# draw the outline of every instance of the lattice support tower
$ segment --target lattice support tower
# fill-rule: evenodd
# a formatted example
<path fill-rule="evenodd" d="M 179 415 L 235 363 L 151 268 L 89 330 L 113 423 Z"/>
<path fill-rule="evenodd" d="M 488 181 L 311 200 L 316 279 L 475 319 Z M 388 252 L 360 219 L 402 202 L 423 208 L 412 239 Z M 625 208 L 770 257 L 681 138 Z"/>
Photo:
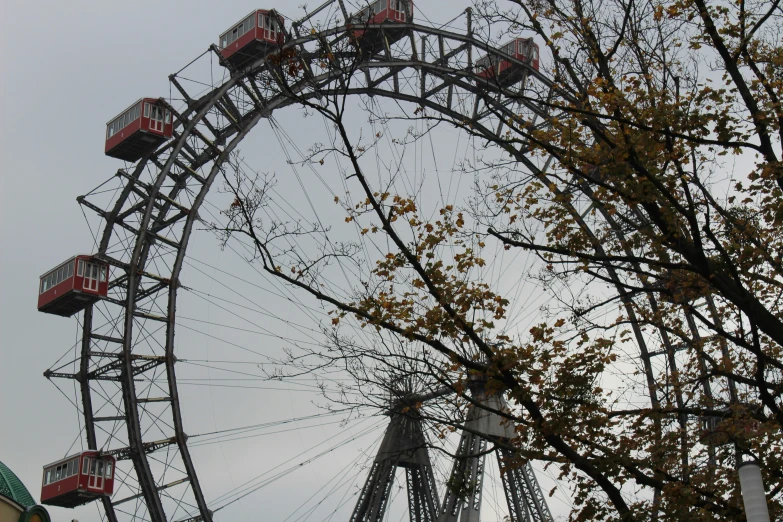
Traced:
<path fill-rule="evenodd" d="M 514 437 L 514 431 L 510 423 L 506 421 L 496 412 L 507 411 L 505 400 L 499 395 L 487 395 L 482 383 L 476 382 L 471 385 L 472 396 L 480 404 L 471 404 L 456 454 L 437 522 L 479 522 L 481 507 L 486 455 L 489 440 L 507 444 Z M 522 467 L 513 462 L 513 452 L 507 449 L 498 449 L 496 453 L 511 522 L 551 522 L 553 519 L 532 468 L 527 461 Z"/>
<path fill-rule="evenodd" d="M 437 495 L 433 473 L 419 414 L 413 410 L 409 410 L 404 413 L 397 411 L 391 412 L 391 420 L 350 520 L 352 522 L 381 522 L 386 511 L 397 468 L 404 468 L 406 475 L 409 513 L 411 522 L 434 522 L 437 514 Z"/>

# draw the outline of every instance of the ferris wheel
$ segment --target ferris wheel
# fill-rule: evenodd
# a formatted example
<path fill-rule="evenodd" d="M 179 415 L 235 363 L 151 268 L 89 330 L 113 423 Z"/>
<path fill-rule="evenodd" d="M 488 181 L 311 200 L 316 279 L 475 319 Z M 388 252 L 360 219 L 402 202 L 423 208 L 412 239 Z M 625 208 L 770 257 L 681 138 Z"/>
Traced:
<path fill-rule="evenodd" d="M 310 342 L 322 332 L 274 309 L 249 300 L 235 288 L 249 285 L 276 294 L 278 306 L 293 303 L 317 325 L 331 319 L 322 309 L 304 304 L 286 287 L 262 288 L 236 272 L 191 257 L 188 253 L 196 228 L 220 230 L 233 195 L 223 189 L 234 172 L 253 173 L 260 184 L 265 182 L 238 150 L 261 122 L 269 122 L 279 143 L 275 148 L 287 163 L 310 169 L 320 150 L 302 152 L 275 118 L 276 111 L 333 93 L 364 100 L 377 109 L 381 99 L 435 113 L 445 119 L 470 124 L 475 135 L 499 136 L 510 120 L 545 126 L 552 115 L 546 101 L 557 95 L 555 86 L 540 70 L 539 48 L 532 38 L 515 38 L 497 48 L 475 34 L 469 10 L 446 28 L 418 22 L 411 0 L 377 0 L 360 9 L 330 0 L 301 19 L 289 21 L 274 10 L 255 10 L 219 36 L 219 43 L 169 78 L 173 94 L 168 98 L 140 98 L 107 124 L 105 154 L 126 162 L 111 179 L 77 201 L 103 221 L 93 255 L 77 255 L 40 278 L 39 311 L 69 317 L 80 313 L 81 338 L 72 361 L 60 361 L 44 374 L 51 379 L 72 379 L 77 387 L 86 448 L 46 467 L 42 501 L 67 508 L 98 500 L 105 520 L 218 520 L 221 511 L 277 478 L 371 434 L 379 440 L 377 451 L 364 456 L 369 463 L 354 475 L 361 487 L 337 504 L 352 506 L 352 521 L 381 521 L 395 498 L 393 487 L 396 468 L 405 468 L 409 520 L 478 522 L 482 504 L 483 478 L 493 463 L 485 460 L 487 441 L 513 438 L 499 417 L 469 408 L 464 421 L 470 428 L 450 444 L 458 458 L 440 470 L 425 448 L 430 445 L 427 420 L 405 413 L 410 403 L 434 401 L 455 391 L 436 387 L 423 391 L 412 385 L 382 405 L 387 415 L 336 437 L 297 460 L 286 460 L 271 472 L 217 494 L 209 490 L 215 482 L 199 469 L 192 453 L 204 443 L 239 439 L 260 429 L 279 430 L 284 424 L 305 422 L 310 428 L 346 415 L 363 416 L 352 397 L 345 411 L 323 410 L 277 421 L 194 433 L 180 394 L 184 385 L 197 386 L 204 374 L 212 385 L 221 378 L 209 373 L 182 377 L 181 367 L 218 370 L 257 380 L 285 364 L 286 354 L 270 355 L 237 342 L 231 334 L 199 331 L 199 324 L 222 328 L 220 321 L 190 321 L 179 298 L 186 293 L 207 303 L 218 316 L 239 318 L 270 339 L 286 336 L 249 317 L 272 314 Z M 499 451 L 495 474 L 504 514 L 514 521 L 554 520 L 530 463 L 513 470 L 503 464 L 512 456 Z M 215 363 L 215 357 L 198 358 L 182 354 L 182 339 L 195 332 L 215 342 L 236 346 L 252 357 L 250 372 L 233 370 L 236 360 Z M 186 267 L 235 294 L 233 300 L 196 287 L 181 277 Z M 345 393 L 336 376 L 316 373 L 313 381 L 301 385 L 312 392 Z M 507 405 L 476 382 L 470 391 L 475 402 L 502 411 Z M 438 489 L 436 478 L 460 477 L 469 486 L 466 498 Z M 550 167 L 547 158 L 515 158 L 523 168 L 542 174 Z M 541 304 L 517 287 L 519 318 Z M 226 240 L 221 246 L 247 261 L 254 257 L 253 248 Z M 290 221 L 297 222 L 303 214 L 289 204 Z M 591 207 L 588 198 L 574 203 L 584 213 Z M 312 216 L 325 212 L 311 202 Z M 378 139 L 388 130 L 379 123 Z M 216 192 L 222 203 L 209 200 Z"/>

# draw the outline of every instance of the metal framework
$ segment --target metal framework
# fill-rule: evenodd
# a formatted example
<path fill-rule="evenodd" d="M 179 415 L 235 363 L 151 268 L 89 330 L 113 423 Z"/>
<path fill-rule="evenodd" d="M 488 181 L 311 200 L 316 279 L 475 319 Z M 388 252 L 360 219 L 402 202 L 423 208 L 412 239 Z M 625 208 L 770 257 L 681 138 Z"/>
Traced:
<path fill-rule="evenodd" d="M 473 403 L 469 406 L 442 503 L 438 503 L 426 439 L 423 432 L 420 410 L 413 406 L 455 392 L 450 388 L 444 388 L 425 395 L 412 395 L 392 405 L 389 413 L 391 419 L 351 518 L 351 522 L 379 522 L 383 520 L 389 499 L 396 469 L 400 467 L 406 470 L 410 522 L 476 522 L 480 520 L 486 456 L 489 442 L 502 445 L 493 451 L 497 457 L 511 522 L 551 522 L 553 519 L 532 468 L 528 462 L 520 466 L 508 446 L 515 435 L 512 424 L 500 415 L 508 411 L 502 395 L 486 394 L 483 381 L 475 380 L 469 385 Z"/>
<path fill-rule="evenodd" d="M 511 120 L 534 126 L 546 125 L 551 117 L 548 102 L 568 95 L 558 92 L 549 78 L 474 36 L 469 10 L 464 34 L 407 22 L 393 26 L 395 31 L 404 30 L 404 39 L 386 37 L 389 25 L 378 24 L 365 27 L 382 35 L 376 48 L 339 53 L 351 36 L 346 25 L 302 32 L 306 19 L 292 25 L 294 30 L 280 52 L 301 65 L 298 78 L 287 76 L 283 65 L 262 58 L 231 74 L 225 81 L 199 96 L 189 93 L 176 73 L 169 78 L 172 86 L 186 102 L 183 108 L 170 107 L 176 119 L 174 139 L 140 160 L 133 168 L 117 170 L 118 194 L 109 205 L 92 195 L 78 198 L 79 203 L 105 220 L 97 255 L 112 265 L 109 299 L 84 311 L 79 373 L 49 371 L 46 376 L 78 380 L 88 447 L 106 451 L 133 464 L 120 479 L 137 492 L 123 499 L 102 501 L 108 521 L 114 522 L 124 515 L 162 522 L 169 520 L 213 520 L 188 449 L 179 401 L 174 347 L 178 289 L 188 243 L 202 203 L 230 155 L 255 126 L 278 109 L 327 94 L 380 96 L 411 103 L 471 129 L 476 134 L 498 138 Z M 421 427 L 416 418 L 395 414 L 387 431 L 384 451 L 376 460 L 352 520 L 381 520 L 390 476 L 398 466 L 406 469 L 412 521 L 433 521 L 434 489 L 428 456 L 420 449 Z M 508 438 L 510 434 L 497 432 L 497 417 L 485 417 L 474 407 L 461 440 L 453 478 L 469 476 L 470 494 L 463 505 L 449 492 L 436 519 L 446 521 L 478 521 L 480 493 L 486 435 Z M 500 462 L 512 520 L 552 520 L 530 467 L 512 468 Z M 494 54 L 527 70 L 517 85 L 505 88 L 476 76 L 476 55 Z M 548 162 L 542 166 L 526 156 L 523 149 L 511 150 L 514 160 L 537 177 L 546 179 Z M 654 380 L 649 351 L 637 332 L 648 380 Z M 590 204 L 589 187 L 579 187 Z M 650 394 L 655 404 L 655 383 L 650 383 Z M 316 67 L 327 56 L 328 68 Z M 574 208 L 578 216 L 591 208 Z M 505 462 L 510 456 L 501 451 L 498 456 Z M 213 45 L 208 53 L 220 54 Z M 125 506 L 135 506 L 133 514 Z"/>
<path fill-rule="evenodd" d="M 472 382 L 471 393 L 474 402 L 470 405 L 437 522 L 480 522 L 483 483 L 488 441 L 502 445 L 495 452 L 497 457 L 511 522 L 549 522 L 553 520 L 542 492 L 529 463 L 520 466 L 513 458 L 513 453 L 506 445 L 516 436 L 512 424 L 500 415 L 509 411 L 501 395 L 487 395 L 482 382 Z"/>
<path fill-rule="evenodd" d="M 416 410 L 408 410 L 405 414 L 398 409 L 391 412 L 391 420 L 351 517 L 351 522 L 381 522 L 386 512 L 395 475 L 396 469 L 401 468 L 405 469 L 410 518 L 411 522 L 434 522 L 437 514 L 435 481 L 420 418 Z"/>
<path fill-rule="evenodd" d="M 135 476 L 128 472 L 124 480 L 138 483 L 138 494 L 117 501 L 103 500 L 107 519 L 116 522 L 121 505 L 135 500 L 137 512 L 155 522 L 183 519 L 212 520 L 188 449 L 178 397 L 174 343 L 179 277 L 190 237 L 200 207 L 221 169 L 243 138 L 263 119 L 276 110 L 296 103 L 292 93 L 307 99 L 338 91 L 347 95 L 375 95 L 410 102 L 461 122 L 472 122 L 476 129 L 493 135 L 501 132 L 504 118 L 520 114 L 520 108 L 509 106 L 521 91 L 499 88 L 475 76 L 473 55 L 493 52 L 523 67 L 527 66 L 473 36 L 410 23 L 394 25 L 405 30 L 405 38 L 391 46 L 385 37 L 381 49 L 365 53 L 357 67 L 355 53 L 334 54 L 333 59 L 345 63 L 316 74 L 309 64 L 350 37 L 345 25 L 290 38 L 281 51 L 294 50 L 305 65 L 303 78 L 285 85 L 282 68 L 260 58 L 199 98 L 191 95 L 175 75 L 169 76 L 172 85 L 186 101 L 185 109 L 170 107 L 176 119 L 174 139 L 142 159 L 131 169 L 116 171 L 122 190 L 107 210 L 89 196 L 77 198 L 80 204 L 99 215 L 105 222 L 96 254 L 113 266 L 109 298 L 84 312 L 80 370 L 76 375 L 55 371 L 46 372 L 47 377 L 72 378 L 79 381 L 88 446 L 131 461 Z M 546 109 L 534 100 L 550 99 L 551 81 L 530 68 L 526 99 L 520 104 L 532 118 L 545 117 Z M 425 468 L 408 469 L 413 492 L 428 490 L 431 478 Z M 431 521 L 429 496 L 412 496 L 413 515 Z M 165 480 L 152 471 L 163 465 L 167 471 Z M 386 25 L 368 25 L 366 30 L 387 31 Z M 189 491 L 172 493 L 183 487 Z"/>

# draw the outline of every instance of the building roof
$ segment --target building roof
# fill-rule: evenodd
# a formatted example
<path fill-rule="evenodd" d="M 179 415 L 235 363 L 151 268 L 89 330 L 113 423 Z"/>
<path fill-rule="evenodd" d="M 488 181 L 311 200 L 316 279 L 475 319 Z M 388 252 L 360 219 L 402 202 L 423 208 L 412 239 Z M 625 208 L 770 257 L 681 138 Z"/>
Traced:
<path fill-rule="evenodd" d="M 25 508 L 37 505 L 35 501 L 27 489 L 18 477 L 4 464 L 0 461 L 0 495 L 5 496 Z"/>

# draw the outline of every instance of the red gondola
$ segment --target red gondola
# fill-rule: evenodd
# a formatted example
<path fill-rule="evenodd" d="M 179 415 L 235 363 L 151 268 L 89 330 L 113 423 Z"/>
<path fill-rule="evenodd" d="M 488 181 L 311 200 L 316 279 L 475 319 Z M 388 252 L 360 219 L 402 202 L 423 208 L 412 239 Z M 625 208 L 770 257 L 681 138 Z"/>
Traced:
<path fill-rule="evenodd" d="M 479 77 L 499 83 L 502 87 L 507 87 L 516 83 L 523 79 L 527 73 L 527 69 L 523 66 L 501 58 L 497 55 L 488 55 L 475 62 Z M 539 69 L 539 48 L 532 38 L 518 38 L 500 48 L 500 50 L 529 65 L 538 72 Z"/>
<path fill-rule="evenodd" d="M 234 67 L 240 67 L 264 56 L 274 47 L 284 44 L 284 31 L 283 18 L 272 10 L 257 10 L 252 12 L 240 22 L 221 35 L 219 39 L 221 54 L 224 60 Z"/>
<path fill-rule="evenodd" d="M 105 154 L 111 157 L 134 162 L 146 154 L 155 150 L 158 146 L 172 137 L 173 131 L 171 112 L 160 99 L 144 98 L 133 104 L 122 113 L 107 124 Z"/>
<path fill-rule="evenodd" d="M 42 312 L 68 317 L 82 310 L 87 306 L 108 295 L 108 264 L 86 255 L 80 255 L 72 258 L 51 271 L 41 276 L 39 287 L 38 310 Z"/>
<path fill-rule="evenodd" d="M 354 37 L 362 48 L 371 47 L 380 49 L 381 37 L 385 35 L 390 45 L 405 36 L 405 29 L 394 29 L 393 26 L 385 27 L 383 33 L 378 29 L 367 29 L 362 27 L 368 24 L 392 24 L 413 21 L 413 0 L 376 0 L 369 5 L 350 17 L 348 23 Z"/>
<path fill-rule="evenodd" d="M 105 496 L 109 496 L 113 493 L 114 479 L 115 457 L 102 455 L 96 451 L 85 451 L 44 467 L 41 497 L 41 504 L 70 508 L 79 506 Z"/>

